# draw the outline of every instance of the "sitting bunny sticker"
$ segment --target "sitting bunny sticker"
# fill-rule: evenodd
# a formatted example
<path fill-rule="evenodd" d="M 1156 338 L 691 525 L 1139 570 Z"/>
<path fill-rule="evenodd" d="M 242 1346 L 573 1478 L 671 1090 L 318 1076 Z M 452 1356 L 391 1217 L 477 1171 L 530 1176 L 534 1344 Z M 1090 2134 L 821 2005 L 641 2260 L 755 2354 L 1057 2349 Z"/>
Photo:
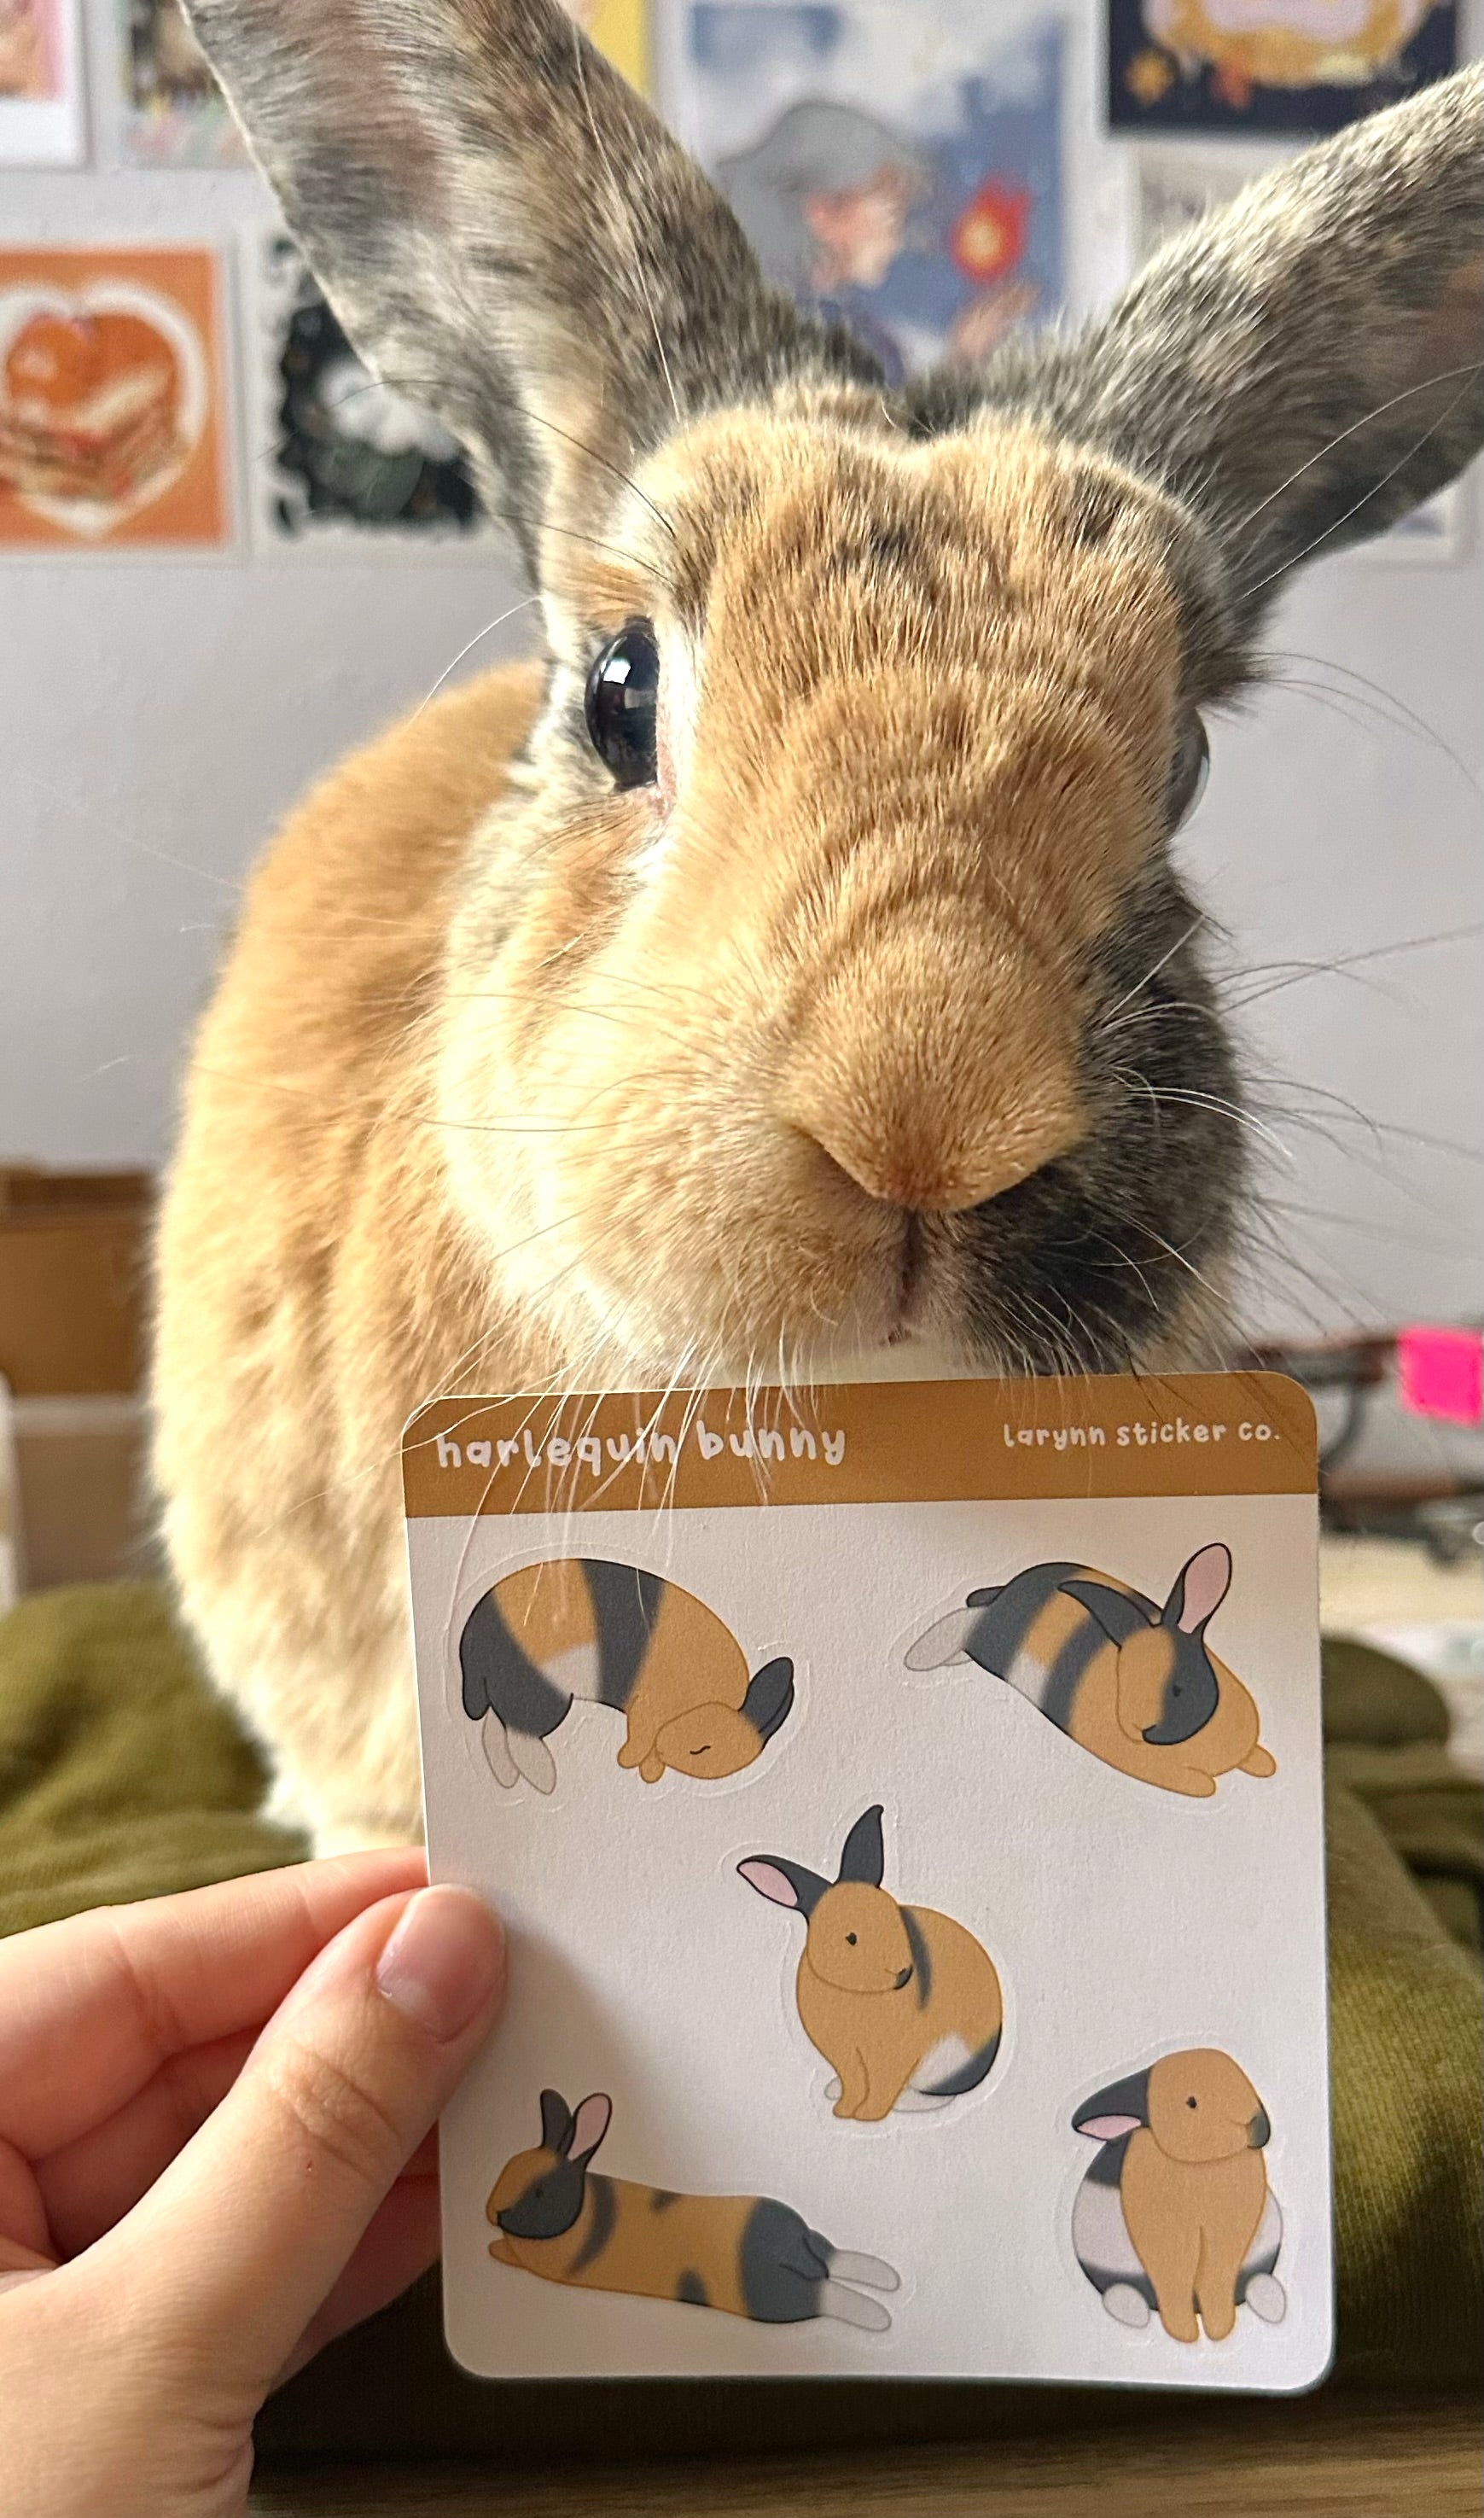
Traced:
<path fill-rule="evenodd" d="M 1167 2334 L 1184 2343 L 1227 2338 L 1244 2304 L 1268 2324 L 1283 2320 L 1288 2298 L 1274 2272 L 1284 2236 L 1280 2210 L 1268 2185 L 1264 2154 L 1272 2128 L 1252 2083 L 1229 2056 L 1217 2050 L 1190 2050 L 1171 2055 L 1097 2093 L 1074 2113 L 1073 2129 L 1101 2146 L 1080 2188 L 1073 2210 L 1073 2242 L 1080 2264 L 1111 2316 L 1126 2325 L 1145 2327 L 1156 2311 Z"/>
<path fill-rule="evenodd" d="M 876 2122 L 897 2109 L 939 2107 L 985 2081 L 996 2058 L 1002 2033 L 1003 2004 L 996 1969 L 975 1937 L 954 1919 L 930 1909 L 902 1905 L 883 1887 L 882 1806 L 876 1803 L 856 1820 L 845 1840 L 834 1882 L 779 1855 L 747 1857 L 737 1868 L 760 1896 L 803 1915 L 807 1932 L 796 1978 L 797 2008 L 804 2031 L 839 2076 L 827 2089 L 839 2118 Z"/>
<path fill-rule="evenodd" d="M 566 1558 L 526 1567 L 500 1580 L 478 1600 L 463 1626 L 458 1647 L 464 1714 L 480 1727 L 486 1757 L 497 1783 L 508 1790 L 522 1777 L 544 1795 L 554 1790 L 557 1769 L 547 1742 L 579 1697 L 624 1715 L 627 1733 L 616 1761 L 653 1784 L 668 1769 L 703 1779 L 728 1777 L 752 1763 L 788 1715 L 794 1695 L 792 1661 L 775 1658 L 750 1676 L 742 1650 L 719 1617 L 687 1591 L 643 1569 L 599 1559 Z"/>
<path fill-rule="evenodd" d="M 490 2257 L 556 2282 L 707 2307 L 766 2323 L 797 2323 L 827 2317 L 877 2333 L 890 2327 L 889 2312 L 871 2293 L 896 2291 L 900 2277 L 886 2262 L 835 2247 L 789 2206 L 770 2197 L 679 2193 L 591 2172 L 590 2161 L 609 2130 L 613 2104 L 605 2093 L 592 2094 L 573 2110 L 550 2088 L 540 2093 L 541 2144 L 509 2159 L 487 2199 L 487 2217 L 499 2233 L 489 2245 Z"/>
<path fill-rule="evenodd" d="M 1163 1608 L 1120 1579 L 1069 1561 L 1029 1567 L 1004 1585 L 971 1591 L 964 1608 L 928 1628 L 906 1653 L 907 1668 L 926 1671 L 966 1661 L 1004 1680 L 1081 1747 L 1133 1779 L 1195 1799 L 1213 1796 L 1217 1777 L 1233 1769 L 1263 1779 L 1276 1772 L 1275 1759 L 1259 1740 L 1259 1713 L 1249 1691 L 1206 1643 L 1207 1626 L 1226 1595 L 1233 1572 L 1230 1550 L 1218 1541 L 1201 1548 L 1180 1570 Z"/>

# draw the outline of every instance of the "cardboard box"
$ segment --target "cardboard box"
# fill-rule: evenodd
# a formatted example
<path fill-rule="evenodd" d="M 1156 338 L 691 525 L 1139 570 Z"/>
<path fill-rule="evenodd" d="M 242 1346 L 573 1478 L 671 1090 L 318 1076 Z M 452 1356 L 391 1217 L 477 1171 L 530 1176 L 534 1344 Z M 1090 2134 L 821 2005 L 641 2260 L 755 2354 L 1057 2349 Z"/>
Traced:
<path fill-rule="evenodd" d="M 119 1394 L 137 1391 L 143 1378 L 148 1310 L 148 1242 L 154 1194 L 148 1174 L 128 1172 L 65 1175 L 23 1166 L 0 1166 L 0 1370 L 17 1397 Z"/>

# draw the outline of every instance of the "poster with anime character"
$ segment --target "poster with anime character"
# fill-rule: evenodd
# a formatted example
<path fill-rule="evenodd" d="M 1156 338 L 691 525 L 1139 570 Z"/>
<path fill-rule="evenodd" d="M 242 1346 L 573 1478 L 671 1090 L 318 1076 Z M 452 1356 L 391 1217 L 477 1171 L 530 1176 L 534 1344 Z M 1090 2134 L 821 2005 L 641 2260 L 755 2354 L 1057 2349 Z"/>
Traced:
<path fill-rule="evenodd" d="M 843 321 L 875 352 L 892 382 L 943 360 L 977 361 L 1018 326 L 1045 322 L 1063 297 L 1061 139 L 1064 29 L 1059 20 L 1005 11 L 987 25 L 985 12 L 950 1 L 919 18 L 872 5 L 815 0 L 776 8 L 753 0 L 693 0 L 669 84 L 671 113 L 741 219 L 768 277 L 819 311 Z"/>
<path fill-rule="evenodd" d="M 1458 63 L 1455 0 L 1108 0 L 1108 116 L 1114 130 L 1154 129 L 1300 134 L 1332 131 L 1449 72 Z"/>

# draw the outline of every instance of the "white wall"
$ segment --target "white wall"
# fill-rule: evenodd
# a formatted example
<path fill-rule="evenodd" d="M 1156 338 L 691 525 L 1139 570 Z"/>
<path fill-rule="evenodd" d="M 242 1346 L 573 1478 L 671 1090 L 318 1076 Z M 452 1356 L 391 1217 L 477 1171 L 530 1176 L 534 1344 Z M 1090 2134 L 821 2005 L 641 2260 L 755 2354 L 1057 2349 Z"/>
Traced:
<path fill-rule="evenodd" d="M 421 698 L 462 644 L 520 595 L 498 565 L 93 561 L 68 555 L 0 569 L 0 1152 L 62 1162 L 155 1160 L 168 1143 L 174 1080 L 245 869 L 270 825 L 311 776 L 390 715 Z M 1476 553 L 1458 567 L 1355 555 L 1319 568 L 1287 605 L 1274 644 L 1327 660 L 1278 669 L 1333 684 L 1338 701 L 1277 689 L 1214 733 L 1214 775 L 1188 847 L 1205 894 L 1229 929 L 1235 969 L 1372 952 L 1355 977 L 1311 977 L 1253 1005 L 1249 1025 L 1264 1061 L 1298 1082 L 1260 1114 L 1291 1150 L 1271 1159 L 1286 1251 L 1250 1305 L 1264 1326 L 1477 1313 L 1483 1138 L 1479 939 L 1398 953 L 1399 941 L 1463 928 L 1484 917 L 1480 775 L 1484 645 Z M 252 177 L 95 170 L 79 175 L 0 175 L 0 238 L 231 238 L 264 206 Z M 106 91 L 114 53 L 108 0 L 91 0 L 94 88 Z M 1372 717 L 1373 695 L 1344 682 L 1342 668 L 1381 685 L 1387 716 L 1416 710 L 1433 735 Z M 518 617 L 469 661 L 521 650 L 525 619 Z M 1413 1142 L 1417 1131 L 1464 1150 L 1435 1152 Z M 1321 1096 L 1355 1104 L 1378 1133 Z"/>

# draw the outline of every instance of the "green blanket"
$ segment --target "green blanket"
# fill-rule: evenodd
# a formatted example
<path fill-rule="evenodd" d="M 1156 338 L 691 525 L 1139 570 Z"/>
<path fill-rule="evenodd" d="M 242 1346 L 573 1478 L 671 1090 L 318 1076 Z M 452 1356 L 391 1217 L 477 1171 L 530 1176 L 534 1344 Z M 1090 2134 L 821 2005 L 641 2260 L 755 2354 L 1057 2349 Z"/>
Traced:
<path fill-rule="evenodd" d="M 1481 1791 L 1448 1763 L 1442 1701 L 1419 1673 L 1353 1643 L 1326 1645 L 1332 2028 L 1340 2375 L 1370 2383 L 1471 2383 L 1480 2356 L 1481 1978 L 1477 1955 L 1481 1882 Z M 256 1815 L 264 1779 L 258 1758 L 202 1681 L 156 1586 L 127 1584 L 38 1594 L 0 1621 L 0 1931 L 18 1931 L 90 1904 L 156 1894 L 301 1858 L 303 1845 Z M 489 2389 L 454 2370 L 440 2346 L 435 2281 L 335 2347 L 276 2397 L 263 2423 L 264 2447 L 429 2454 L 497 2448 L 506 2463 L 564 2450 L 609 2454 L 879 2438 L 977 2436 L 1050 2419 L 1059 2426 L 1109 2401 L 1088 2391 L 850 2383 L 741 2388 L 710 2384 Z"/>

